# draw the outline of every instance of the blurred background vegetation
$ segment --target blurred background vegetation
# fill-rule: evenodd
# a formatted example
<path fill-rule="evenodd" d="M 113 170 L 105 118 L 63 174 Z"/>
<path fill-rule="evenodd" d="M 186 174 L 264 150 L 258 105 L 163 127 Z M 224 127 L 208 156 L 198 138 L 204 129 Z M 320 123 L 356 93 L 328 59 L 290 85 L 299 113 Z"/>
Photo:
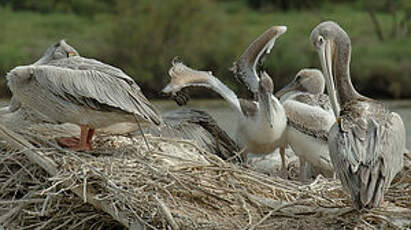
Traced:
<path fill-rule="evenodd" d="M 210 70 L 237 92 L 242 90 L 234 79 L 228 69 L 250 42 L 272 25 L 288 25 L 288 32 L 279 38 L 272 53 L 265 61 L 265 67 L 274 80 L 277 89 L 290 80 L 303 67 L 320 67 L 318 57 L 309 41 L 310 31 L 323 20 L 335 20 L 348 32 L 352 40 L 353 50 L 351 70 L 354 83 L 363 94 L 379 98 L 411 98 L 411 87 L 409 75 L 411 74 L 411 0 L 211 0 L 17 0 L 0 0 L 0 75 L 4 76 L 13 67 L 32 63 L 40 57 L 48 46 L 63 38 L 80 52 L 82 56 L 93 57 L 121 68 L 135 79 L 149 98 L 160 97 L 158 92 L 169 81 L 167 72 L 174 57 L 177 56 L 188 65 L 197 69 Z M 0 96 L 8 96 L 5 78 L 0 76 Z M 198 97 L 214 96 L 200 90 Z"/>

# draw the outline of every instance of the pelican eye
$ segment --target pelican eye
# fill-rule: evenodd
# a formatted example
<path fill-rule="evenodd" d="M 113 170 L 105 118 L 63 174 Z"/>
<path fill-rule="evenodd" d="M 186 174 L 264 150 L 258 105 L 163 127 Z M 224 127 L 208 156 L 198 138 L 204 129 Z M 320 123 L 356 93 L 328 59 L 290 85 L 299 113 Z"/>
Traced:
<path fill-rule="evenodd" d="M 67 57 L 75 56 L 76 54 L 74 52 L 70 51 L 67 53 Z"/>
<path fill-rule="evenodd" d="M 321 36 L 319 36 L 317 40 L 317 43 L 320 47 L 324 42 L 324 38 Z"/>

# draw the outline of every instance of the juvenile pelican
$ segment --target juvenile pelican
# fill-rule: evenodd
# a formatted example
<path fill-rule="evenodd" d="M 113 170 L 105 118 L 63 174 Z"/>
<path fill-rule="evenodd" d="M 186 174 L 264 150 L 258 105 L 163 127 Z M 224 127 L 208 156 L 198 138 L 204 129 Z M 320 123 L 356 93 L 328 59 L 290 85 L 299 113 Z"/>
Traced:
<path fill-rule="evenodd" d="M 305 170 L 305 162 L 309 162 L 316 170 L 325 176 L 330 177 L 333 175 L 333 168 L 329 156 L 328 144 L 327 143 L 329 129 L 335 122 L 335 117 L 329 101 L 329 97 L 324 94 L 325 84 L 321 71 L 314 69 L 304 69 L 299 71 L 293 81 L 291 82 L 275 94 L 280 100 L 284 107 L 287 117 L 287 127 L 285 133 L 286 143 L 292 148 L 294 152 L 300 159 L 300 180 L 306 179 Z M 282 146 L 279 151 L 285 151 Z"/>
<path fill-rule="evenodd" d="M 197 86 L 209 88 L 215 91 L 225 99 L 238 116 L 236 138 L 240 146 L 245 149 L 246 153 L 250 152 L 258 154 L 268 154 L 274 151 L 282 137 L 286 124 L 286 118 L 284 109 L 278 100 L 272 95 L 273 91 L 273 85 L 271 79 L 266 73 L 262 73 L 259 84 L 257 97 L 259 101 L 250 101 L 237 98 L 234 92 L 227 87 L 209 72 L 194 70 L 181 63 L 173 63 L 173 67 L 168 71 L 171 77 L 171 81 L 163 90 L 164 93 L 169 93 L 173 94 L 184 88 Z"/>
<path fill-rule="evenodd" d="M 81 130 L 80 139 L 70 138 L 61 139 L 59 143 L 75 150 L 92 150 L 91 141 L 96 128 L 104 127 L 115 123 L 139 121 L 153 123 L 159 125 L 162 121 L 155 109 L 145 97 L 136 83 L 127 75 L 119 69 L 93 59 L 69 55 L 70 57 L 50 61 L 45 65 L 20 66 L 7 73 L 8 85 L 17 101 L 58 122 L 74 123 L 80 126 Z M 44 57 L 38 61 L 44 60 L 48 59 Z"/>
<path fill-rule="evenodd" d="M 215 77 L 210 72 L 194 70 L 181 63 L 174 63 L 169 72 L 172 81 L 163 89 L 163 93 L 175 93 L 186 87 L 197 86 L 207 87 L 215 91 L 225 99 L 236 113 L 238 117 L 236 137 L 238 143 L 241 147 L 245 148 L 244 161 L 247 162 L 246 153 L 265 154 L 271 153 L 281 145 L 283 135 L 286 125 L 286 117 L 284 109 L 280 102 L 272 95 L 274 87 L 271 79 L 264 71 L 258 76 L 256 68 L 259 63 L 261 64 L 264 55 L 270 53 L 276 39 L 282 34 L 286 32 L 286 26 L 273 26 L 256 39 L 246 50 L 240 57 L 235 64 L 233 70 L 239 80 L 244 83 L 254 96 L 255 101 L 249 100 L 239 99 L 236 94 Z M 281 156 L 283 160 L 282 170 L 286 171 L 285 162 L 285 154 Z"/>
<path fill-rule="evenodd" d="M 405 147 L 405 130 L 404 125 L 399 115 L 390 111 L 381 103 L 361 95 L 356 91 L 351 82 L 349 67 L 351 55 L 351 42 L 349 36 L 340 26 L 333 22 L 323 22 L 312 31 L 310 39 L 319 54 L 328 90 L 332 96 L 336 94 L 337 98 L 330 96 L 334 111 L 338 114 L 337 121 L 330 130 L 328 141 L 332 163 L 343 186 L 350 194 L 356 209 L 379 207 L 382 203 L 384 193 L 388 188 L 395 175 L 403 168 L 403 155 Z M 342 110 L 338 113 L 338 104 Z"/>

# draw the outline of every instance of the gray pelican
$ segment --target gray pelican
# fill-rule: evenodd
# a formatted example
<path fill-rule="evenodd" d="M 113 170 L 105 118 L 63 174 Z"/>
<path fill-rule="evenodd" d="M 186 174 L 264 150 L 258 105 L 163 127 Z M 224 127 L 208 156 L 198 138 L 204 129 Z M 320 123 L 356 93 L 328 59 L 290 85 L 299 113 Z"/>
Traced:
<path fill-rule="evenodd" d="M 321 71 L 314 69 L 303 69 L 296 74 L 293 81 L 280 90 L 275 94 L 280 100 L 284 107 L 287 117 L 287 127 L 285 133 L 286 143 L 292 148 L 294 152 L 300 159 L 300 180 L 306 179 L 305 170 L 305 163 L 308 162 L 319 172 L 325 176 L 330 177 L 333 175 L 333 167 L 329 158 L 329 153 L 327 141 L 328 137 L 328 133 L 331 127 L 335 122 L 335 117 L 329 101 L 329 97 L 324 94 L 325 84 Z M 280 147 L 280 151 L 284 151 L 284 147 Z"/>
<path fill-rule="evenodd" d="M 69 57 L 51 60 L 49 56 L 56 52 L 46 52 L 46 56 L 33 65 L 16 67 L 7 74 L 8 85 L 16 100 L 57 122 L 78 124 L 81 129 L 80 139 L 72 138 L 61 139 L 59 143 L 73 150 L 87 151 L 92 149 L 92 138 L 96 128 L 104 127 L 115 123 L 136 121 L 157 124 L 161 124 L 161 118 L 155 109 L 142 93 L 139 87 L 132 78 L 119 69 L 95 60 L 68 54 Z M 43 61 L 47 61 L 47 65 L 42 65 Z"/>
<path fill-rule="evenodd" d="M 200 146 L 210 152 L 215 153 L 223 159 L 233 158 L 233 153 L 239 151 L 238 147 L 234 141 L 220 128 L 212 117 L 207 113 L 200 110 L 185 108 L 167 112 L 163 116 L 164 123 L 160 129 L 152 127 L 143 127 L 150 133 L 157 136 L 179 138 L 194 140 Z M 20 106 L 20 103 L 16 103 L 14 96 L 10 104 L 18 105 L 10 112 L 11 105 L 0 108 L 0 119 L 7 127 L 17 131 L 21 130 L 24 133 L 24 128 L 33 126 L 47 124 L 48 129 L 53 129 L 54 122 L 49 118 L 33 110 L 26 106 Z M 53 61 L 74 56 L 79 56 L 79 52 L 69 45 L 63 39 L 49 47 L 42 57 L 32 65 L 46 65 Z M 123 132 L 120 127 L 119 132 Z M 64 131 L 65 129 L 60 129 Z"/>
<path fill-rule="evenodd" d="M 272 94 L 274 86 L 270 77 L 264 71 L 258 76 L 256 68 L 258 64 L 261 64 L 264 56 L 270 52 L 274 45 L 275 40 L 281 35 L 286 32 L 286 26 L 273 26 L 266 31 L 253 42 L 251 44 L 235 63 L 233 70 L 237 78 L 244 83 L 253 95 L 255 100 L 249 100 L 239 99 L 236 94 L 209 72 L 193 70 L 181 63 L 174 63 L 169 72 L 171 79 L 170 83 L 161 92 L 174 94 L 184 88 L 195 86 L 206 87 L 212 89 L 225 99 L 236 113 L 238 117 L 237 124 L 236 139 L 238 144 L 245 149 L 244 162 L 247 162 L 246 153 L 263 154 L 267 154 L 271 153 L 282 144 L 283 136 L 287 121 L 284 109 L 278 99 Z M 285 153 L 282 154 L 282 171 L 286 171 L 285 160 Z"/>
<path fill-rule="evenodd" d="M 279 145 L 283 135 L 286 125 L 286 117 L 285 112 L 280 102 L 272 95 L 273 91 L 273 85 L 270 77 L 265 73 L 260 74 L 259 89 L 257 96 L 260 101 L 251 101 L 240 99 L 226 86 L 209 72 L 195 70 L 188 67 L 181 63 L 173 63 L 173 67 L 168 71 L 171 77 L 171 81 L 163 90 L 164 93 L 173 94 L 187 87 L 196 87 L 196 86 L 209 88 L 215 91 L 225 99 L 238 116 L 236 136 L 237 143 L 243 148 L 245 148 L 245 153 L 266 154 L 272 153 Z"/>
<path fill-rule="evenodd" d="M 35 65 L 47 65 L 49 62 L 66 58 L 73 56 L 79 56 L 79 53 L 72 47 L 65 42 L 65 40 L 60 40 L 60 41 L 54 44 L 49 47 L 48 48 L 40 59 L 34 63 L 32 64 Z M 13 96 L 12 97 L 10 103 L 7 109 L 10 112 L 14 112 L 21 108 L 21 103 Z M 30 109 L 25 108 L 24 111 L 35 114 L 37 112 L 27 111 Z"/>
<path fill-rule="evenodd" d="M 332 163 L 343 186 L 351 196 L 354 205 L 357 209 L 378 207 L 384 202 L 383 196 L 394 177 L 403 167 L 403 155 L 405 147 L 405 129 L 402 120 L 398 114 L 389 111 L 382 103 L 359 94 L 352 85 L 349 67 L 351 55 L 351 41 L 346 32 L 335 22 L 323 22 L 313 29 L 310 38 L 318 53 L 326 80 L 327 88 L 331 95 L 337 96 L 330 96 L 333 108 L 337 115 L 337 122 L 331 128 L 328 141 Z M 339 113 L 337 104 L 341 109 Z"/>

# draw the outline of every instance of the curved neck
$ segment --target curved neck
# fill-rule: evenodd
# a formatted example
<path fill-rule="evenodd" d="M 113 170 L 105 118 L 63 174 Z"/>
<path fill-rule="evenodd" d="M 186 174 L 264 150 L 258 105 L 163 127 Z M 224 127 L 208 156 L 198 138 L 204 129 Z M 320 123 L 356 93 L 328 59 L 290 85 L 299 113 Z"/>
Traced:
<path fill-rule="evenodd" d="M 209 87 L 217 93 L 222 97 L 229 103 L 231 107 L 241 113 L 242 113 L 241 107 L 237 96 L 234 92 L 230 89 L 218 79 L 216 77 L 209 75 L 212 77 L 208 80 L 209 86 Z"/>
<path fill-rule="evenodd" d="M 334 73 L 334 81 L 336 86 L 338 101 L 342 108 L 345 103 L 350 101 L 354 99 L 358 99 L 362 97 L 355 89 L 351 82 L 350 71 L 350 67 L 349 67 L 351 55 L 351 44 L 349 39 L 347 35 L 343 36 L 338 36 L 338 38 L 335 42 L 336 48 L 335 47 L 334 66 L 333 65 Z"/>
<path fill-rule="evenodd" d="M 291 99 L 297 95 L 301 94 L 302 92 L 298 90 L 293 90 L 291 91 L 290 91 L 284 94 L 280 97 L 279 98 L 277 94 L 274 96 L 279 99 L 281 103 L 283 103 L 289 99 L 291 98 Z"/>

